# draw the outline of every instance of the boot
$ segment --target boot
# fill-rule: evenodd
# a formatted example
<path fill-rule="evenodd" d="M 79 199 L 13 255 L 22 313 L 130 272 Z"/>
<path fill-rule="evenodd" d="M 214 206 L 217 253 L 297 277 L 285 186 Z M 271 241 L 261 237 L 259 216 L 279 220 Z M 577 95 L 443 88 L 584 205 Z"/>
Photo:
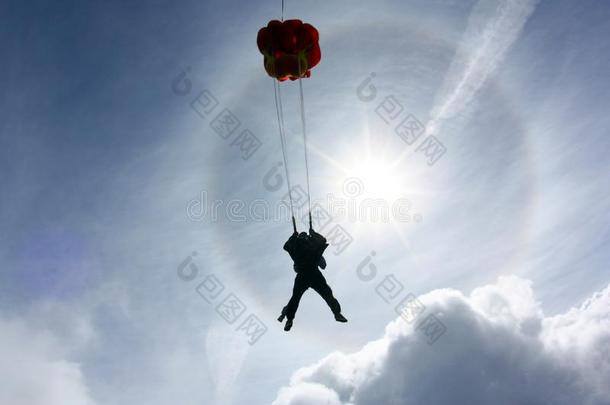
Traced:
<path fill-rule="evenodd" d="M 286 331 L 290 331 L 291 328 L 293 324 L 293 320 L 291 319 L 287 319 L 285 324 L 284 329 Z"/>
<path fill-rule="evenodd" d="M 286 315 L 286 308 L 284 307 L 281 312 L 280 318 L 279 316 L 277 320 L 281 323 L 284 319 Z"/>
<path fill-rule="evenodd" d="M 334 316 L 336 321 L 344 323 L 348 321 L 341 313 L 335 313 Z"/>

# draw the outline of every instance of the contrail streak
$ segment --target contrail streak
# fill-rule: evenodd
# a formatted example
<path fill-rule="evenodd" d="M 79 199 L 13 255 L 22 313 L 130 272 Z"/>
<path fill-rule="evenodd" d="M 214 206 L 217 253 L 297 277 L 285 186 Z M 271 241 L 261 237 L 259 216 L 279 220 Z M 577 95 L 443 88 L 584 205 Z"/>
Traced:
<path fill-rule="evenodd" d="M 430 135 L 438 135 L 443 124 L 450 119 L 460 114 L 473 99 L 489 77 L 502 62 L 506 53 L 518 37 L 528 19 L 535 9 L 539 0 L 481 0 L 473 9 L 469 17 L 467 27 L 439 91 L 436 96 L 435 102 L 425 129 L 424 137 Z M 398 166 L 412 149 L 406 148 L 394 162 L 393 166 Z"/>
<path fill-rule="evenodd" d="M 507 51 L 517 38 L 526 22 L 536 7 L 538 0 L 505 0 L 497 1 L 482 0 L 474 8 L 469 18 L 468 25 L 456 54 L 445 77 L 443 86 L 436 98 L 435 106 L 432 110 L 426 131 L 430 134 L 437 133 L 443 122 L 459 114 L 472 100 L 488 78 L 501 63 Z"/>

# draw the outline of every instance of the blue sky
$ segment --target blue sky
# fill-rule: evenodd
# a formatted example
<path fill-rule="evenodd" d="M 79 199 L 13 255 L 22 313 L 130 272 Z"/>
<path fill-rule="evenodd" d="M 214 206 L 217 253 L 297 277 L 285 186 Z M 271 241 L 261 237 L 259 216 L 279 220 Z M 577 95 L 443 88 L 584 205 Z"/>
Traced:
<path fill-rule="evenodd" d="M 295 371 L 335 352 L 352 353 L 381 336 L 398 315 L 376 292 L 376 287 L 388 274 L 397 277 L 406 292 L 428 297 L 427 306 L 453 301 L 435 290 L 462 292 L 466 298 L 477 287 L 497 285 L 510 303 L 531 285 L 545 326 L 608 286 L 610 182 L 607 102 L 610 95 L 610 8 L 603 2 L 501 0 L 461 1 L 286 2 L 285 18 L 299 18 L 318 27 L 323 59 L 304 83 L 313 199 L 324 201 L 327 195 L 344 196 L 346 180 L 356 178 L 370 198 L 407 198 L 420 221 L 376 223 L 338 218 L 327 228 L 340 224 L 354 241 L 338 256 L 329 251 L 326 275 L 350 322 L 337 325 L 321 299 L 311 292 L 305 294 L 293 330 L 287 335 L 275 320 L 291 291 L 294 272 L 281 246 L 292 230 L 287 219 L 233 221 L 224 214 L 217 218 L 188 216 L 188 207 L 204 193 L 210 201 L 279 204 L 287 186 L 271 191 L 263 178 L 282 159 L 271 83 L 255 43 L 257 30 L 280 14 L 280 2 L 213 1 L 171 2 L 4 2 L 0 7 L 0 129 L 0 329 L 7 355 L 30 359 L 16 370 L 4 369 L 10 375 L 4 400 L 16 404 L 59 403 L 123 404 L 130 403 L 299 403 L 277 396 Z M 225 285 L 222 297 L 232 292 L 265 324 L 268 331 L 251 346 L 233 324 L 229 325 L 195 289 L 211 273 Z M 435 136 L 447 150 L 432 166 L 415 145 L 407 145 L 377 113 L 381 101 L 390 96 L 428 128 L 423 137 Z M 305 184 L 296 83 L 282 84 L 293 183 Z M 218 136 L 209 125 L 220 108 L 228 108 L 262 143 L 247 161 L 233 143 Z M 200 117 L 190 105 L 204 89 L 220 103 L 212 116 Z M 176 269 L 193 251 L 199 277 L 190 282 L 179 279 Z M 377 277 L 369 283 L 358 278 L 357 268 L 373 250 Z M 362 102 L 357 88 L 373 71 L 376 99 Z M 444 340 L 459 348 L 464 336 L 448 328 Z M 183 95 L 174 90 L 181 73 L 190 85 Z M 368 397 L 356 395 L 339 403 L 367 404 Z M 25 377 L 33 373 L 48 377 L 34 383 Z M 497 282 L 500 276 L 519 277 L 519 282 Z M 476 308 L 480 300 L 475 293 L 467 303 Z M 27 351 L 19 344 L 26 339 L 33 343 Z M 459 324 L 460 316 L 445 323 Z"/>

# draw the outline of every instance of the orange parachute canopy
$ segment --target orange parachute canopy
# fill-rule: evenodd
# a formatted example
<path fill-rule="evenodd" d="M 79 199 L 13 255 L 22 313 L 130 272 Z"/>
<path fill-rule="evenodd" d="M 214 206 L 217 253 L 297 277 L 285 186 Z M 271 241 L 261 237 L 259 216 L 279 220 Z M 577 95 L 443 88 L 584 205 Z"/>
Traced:
<path fill-rule="evenodd" d="M 280 81 L 293 80 L 310 76 L 310 69 L 317 65 L 322 57 L 319 45 L 319 33 L 313 26 L 296 19 L 283 21 L 273 20 L 258 31 L 257 42 L 258 48 L 264 56 L 264 66 L 268 75 Z"/>

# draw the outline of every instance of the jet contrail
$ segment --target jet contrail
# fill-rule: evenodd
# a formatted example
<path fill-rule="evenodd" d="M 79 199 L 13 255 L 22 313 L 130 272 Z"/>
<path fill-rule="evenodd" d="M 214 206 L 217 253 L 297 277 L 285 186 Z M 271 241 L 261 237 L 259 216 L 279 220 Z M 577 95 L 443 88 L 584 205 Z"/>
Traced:
<path fill-rule="evenodd" d="M 518 37 L 524 25 L 534 10 L 538 0 L 503 0 L 497 1 L 481 0 L 474 8 L 469 18 L 468 25 L 455 56 L 445 77 L 443 86 L 438 94 L 426 128 L 427 134 L 436 134 L 443 122 L 459 114 L 463 109 L 473 98 L 489 77 L 500 64 L 509 48 Z"/>

